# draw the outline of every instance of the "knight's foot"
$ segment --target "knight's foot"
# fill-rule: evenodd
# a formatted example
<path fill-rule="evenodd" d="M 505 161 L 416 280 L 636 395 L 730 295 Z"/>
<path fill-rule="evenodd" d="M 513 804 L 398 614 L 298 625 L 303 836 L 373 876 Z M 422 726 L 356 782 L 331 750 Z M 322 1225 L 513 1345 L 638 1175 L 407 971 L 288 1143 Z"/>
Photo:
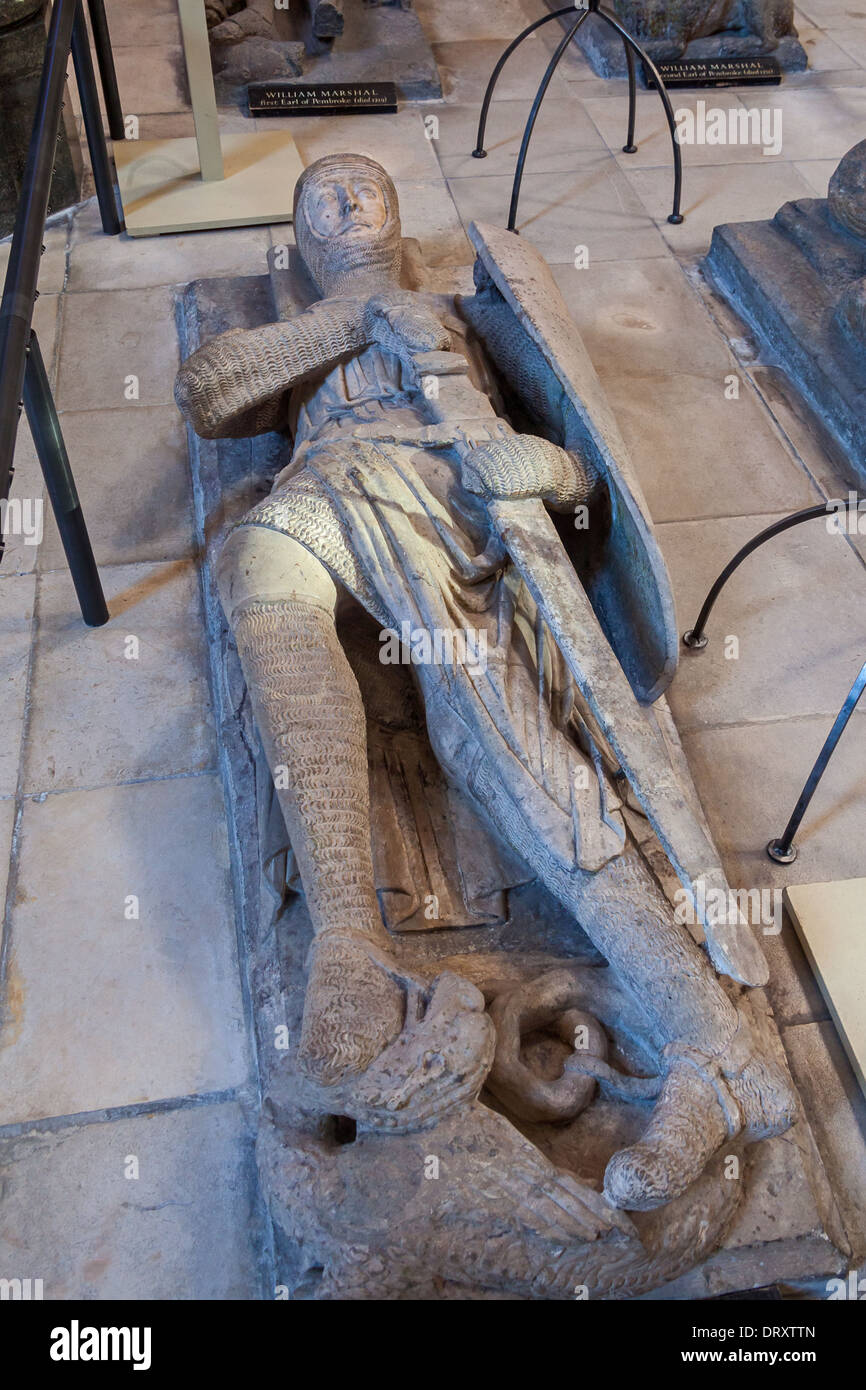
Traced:
<path fill-rule="evenodd" d="M 612 1205 L 631 1210 L 648 1210 L 673 1200 L 698 1178 L 711 1157 L 725 1141 L 739 1136 L 750 1142 L 781 1134 L 795 1122 L 799 1104 L 785 1069 L 773 1060 L 754 1053 L 752 1037 L 743 1029 L 719 1058 L 685 1048 L 673 1050 L 667 1076 L 649 1124 L 639 1142 L 614 1154 L 605 1171 L 605 1191 Z"/>
<path fill-rule="evenodd" d="M 378 949 L 362 937 L 327 933 L 313 943 L 302 1026 L 299 1059 L 302 1069 L 310 1079 L 323 1085 L 332 1085 L 363 1072 L 400 1033 L 404 1021 L 405 996 L 400 986 L 390 975 Z"/>
<path fill-rule="evenodd" d="M 698 1178 L 709 1160 L 731 1132 L 716 1089 L 693 1065 L 674 1061 L 670 1068 L 649 1124 L 640 1141 L 614 1154 L 605 1169 L 604 1190 L 609 1202 L 615 1207 L 628 1210 L 649 1210 L 673 1200 Z"/>
<path fill-rule="evenodd" d="M 754 1055 L 736 1074 L 726 1076 L 726 1083 L 742 1114 L 744 1136 L 751 1142 L 784 1133 L 797 1119 L 798 1099 L 785 1070 L 773 1060 Z"/>

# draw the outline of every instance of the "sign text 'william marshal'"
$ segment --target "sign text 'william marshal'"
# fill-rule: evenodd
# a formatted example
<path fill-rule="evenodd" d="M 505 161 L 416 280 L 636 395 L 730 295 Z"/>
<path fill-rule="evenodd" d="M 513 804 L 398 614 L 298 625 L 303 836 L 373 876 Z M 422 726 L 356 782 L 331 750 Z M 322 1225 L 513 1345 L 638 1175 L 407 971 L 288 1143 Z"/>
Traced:
<path fill-rule="evenodd" d="M 269 115 L 296 116 L 383 112 L 397 112 L 397 86 L 392 82 L 316 84 L 288 81 L 250 83 L 248 90 L 250 116 Z"/>

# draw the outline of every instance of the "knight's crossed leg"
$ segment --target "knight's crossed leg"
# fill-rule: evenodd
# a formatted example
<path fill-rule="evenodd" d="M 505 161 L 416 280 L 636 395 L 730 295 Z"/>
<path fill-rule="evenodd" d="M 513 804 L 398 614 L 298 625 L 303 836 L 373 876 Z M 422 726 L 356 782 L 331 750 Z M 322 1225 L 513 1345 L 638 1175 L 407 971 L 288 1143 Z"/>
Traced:
<path fill-rule="evenodd" d="M 233 530 L 220 556 L 219 587 L 254 704 L 254 711 L 303 883 L 314 934 L 301 1043 L 302 1064 L 312 1078 L 327 1086 L 363 1071 L 402 1030 L 405 1008 L 404 992 L 389 967 L 389 939 L 380 914 L 373 872 L 364 708 L 361 693 L 335 631 L 337 588 L 326 567 L 296 540 L 253 523 Z M 576 919 L 645 1008 L 665 1049 L 666 1075 L 659 1101 L 641 1141 L 617 1154 L 608 1166 L 604 1188 L 615 1205 L 636 1209 L 659 1205 L 685 1189 L 729 1135 L 757 1139 L 783 1130 L 790 1124 L 792 1099 L 780 1071 L 757 1057 L 747 1023 L 718 982 L 709 961 L 680 924 L 633 843 L 597 872 L 552 873 L 539 827 L 515 820 L 514 805 L 505 794 L 485 796 L 482 809 L 498 834 L 520 854 Z"/>

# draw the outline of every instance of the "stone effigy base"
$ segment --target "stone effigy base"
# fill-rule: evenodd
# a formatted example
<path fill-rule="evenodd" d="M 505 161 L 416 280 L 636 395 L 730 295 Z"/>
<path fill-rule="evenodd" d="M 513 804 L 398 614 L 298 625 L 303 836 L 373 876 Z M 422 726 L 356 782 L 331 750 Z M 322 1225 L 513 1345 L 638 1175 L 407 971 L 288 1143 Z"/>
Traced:
<path fill-rule="evenodd" d="M 260 1175 L 273 1220 L 280 1281 L 293 1299 L 570 1299 L 588 1297 L 706 1298 L 786 1282 L 827 1279 L 847 1269 L 851 1251 L 807 1117 L 779 1138 L 719 1157 L 685 1195 L 661 1211 L 633 1215 L 648 1258 L 636 1264 L 627 1244 L 617 1264 L 617 1231 L 579 1249 L 575 1262 L 543 1226 L 534 1194 L 528 1202 L 501 1188 L 504 1166 L 496 1162 L 502 1107 L 484 1091 L 469 1127 L 444 1119 L 434 1129 L 406 1135 L 358 1134 L 348 1118 L 311 1110 L 295 1063 L 311 932 L 303 899 L 294 896 L 276 913 L 260 867 L 261 760 L 239 661 L 217 597 L 212 564 L 226 529 L 268 491 L 274 473 L 289 460 L 289 442 L 272 433 L 253 440 L 203 440 L 190 435 L 213 683 L 232 836 L 235 888 L 255 1012 L 263 1099 L 258 1148 Z M 400 964 L 429 980 L 447 966 L 479 984 L 494 977 L 519 984 L 553 968 L 569 972 L 603 1016 L 616 1055 L 628 1062 L 634 1039 L 614 975 L 586 938 L 536 884 L 512 891 L 507 922 L 502 925 L 406 932 L 392 939 Z M 267 276 L 199 281 L 187 287 L 178 305 L 183 356 L 221 331 L 250 327 L 302 309 L 313 295 L 290 257 L 290 267 Z M 520 1124 L 521 1132 L 546 1158 L 598 1193 L 609 1154 L 638 1135 L 646 1119 L 642 1108 L 601 1098 L 567 1124 Z M 567 1048 L 545 1033 L 526 1037 L 525 1052 L 538 1076 L 556 1077 Z M 784 1059 L 783 1047 L 762 991 L 750 996 L 767 1049 Z M 408 280 L 412 288 L 438 290 L 407 245 Z M 733 1181 L 723 1171 L 730 1157 L 738 1160 Z"/>
<path fill-rule="evenodd" d="M 766 354 L 784 371 L 843 450 L 855 477 L 866 480 L 866 355 L 844 340 L 833 317 L 846 287 L 866 275 L 866 243 L 847 232 L 830 218 L 827 199 L 803 199 L 785 204 L 772 220 L 717 226 L 704 265 L 713 284 L 755 332 Z"/>
<path fill-rule="evenodd" d="M 758 36 L 729 32 L 719 34 L 692 40 L 684 48 L 668 40 L 638 40 L 653 62 L 674 60 L 695 61 L 763 57 L 773 57 L 783 71 L 802 71 L 808 66 L 807 53 L 794 35 L 785 37 L 771 51 Z M 577 33 L 576 40 L 597 75 L 606 78 L 626 78 L 627 70 L 623 41 L 611 28 L 598 18 L 590 16 Z M 558 23 L 570 28 L 573 17 L 565 16 Z M 552 11 L 563 7 L 554 0 L 546 0 Z M 637 77 L 642 80 L 641 66 L 637 63 Z M 612 4 L 605 7 L 613 11 Z"/>
<path fill-rule="evenodd" d="M 280 42 L 255 39 L 220 50 L 213 45 L 215 85 L 219 104 L 246 107 L 246 86 L 251 81 L 281 80 L 303 86 L 313 84 L 360 84 L 372 82 L 394 82 L 399 102 L 432 101 L 442 97 L 441 81 L 433 53 L 416 13 L 396 6 L 373 6 L 354 4 L 346 6 L 344 30 L 335 40 L 308 44 L 306 53 L 299 41 Z M 278 26 L 285 16 L 279 11 L 274 22 Z"/>

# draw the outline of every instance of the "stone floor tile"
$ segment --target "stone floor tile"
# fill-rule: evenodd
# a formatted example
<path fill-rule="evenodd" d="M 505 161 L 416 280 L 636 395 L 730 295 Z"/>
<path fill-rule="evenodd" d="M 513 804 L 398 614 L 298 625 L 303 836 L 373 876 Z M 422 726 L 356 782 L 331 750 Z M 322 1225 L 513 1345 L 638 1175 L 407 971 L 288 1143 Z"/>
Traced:
<path fill-rule="evenodd" d="M 69 291 L 127 290 L 184 283 L 192 278 L 265 273 L 269 240 L 266 227 L 250 227 L 133 238 L 124 233 L 113 238 L 95 234 L 100 226 L 95 202 L 91 200 L 74 220 L 70 252 Z"/>
<path fill-rule="evenodd" d="M 96 559 L 100 565 L 176 559 L 191 555 L 193 547 L 193 519 L 186 430 L 182 417 L 174 405 L 127 409 L 62 413 L 60 420 Z M 45 517 L 45 538 L 38 555 L 41 570 L 64 568 L 66 562 L 50 506 Z"/>
<path fill-rule="evenodd" d="M 223 1090 L 245 1082 L 248 1068 L 222 792 L 217 776 L 200 776 L 56 795 L 24 802 L 16 899 L 11 915 L 3 1029 L 0 1035 L 0 1123 L 7 1124 Z"/>
<path fill-rule="evenodd" d="M 576 95 L 602 98 L 609 97 L 627 107 L 628 91 L 626 78 L 616 79 L 606 79 L 595 74 L 591 64 L 577 42 L 573 42 L 560 59 L 556 72 L 563 74 L 572 89 L 577 89 Z M 552 22 L 537 32 L 541 43 L 547 51 L 548 56 L 552 57 L 566 30 L 557 22 Z M 590 24 L 597 22 L 589 19 Z"/>
<path fill-rule="evenodd" d="M 445 100 L 457 103 L 481 103 L 490 77 L 507 44 L 501 38 L 435 42 L 432 47 L 442 81 Z M 533 99 L 549 58 L 548 50 L 542 44 L 537 30 L 506 63 L 495 87 L 494 102 Z M 557 71 L 548 89 L 548 98 L 564 97 L 572 93 L 562 66 Z"/>
<path fill-rule="evenodd" d="M 53 387 L 56 380 L 56 363 L 58 340 L 61 321 L 61 305 L 63 298 L 60 294 L 40 293 L 35 305 L 31 323 L 32 329 L 36 332 L 49 380 Z"/>
<path fill-rule="evenodd" d="M 829 180 L 837 166 L 838 161 L 834 159 L 818 159 L 814 160 L 797 161 L 795 167 L 810 186 L 815 196 L 823 198 L 827 196 L 827 192 Z"/>
<path fill-rule="evenodd" d="M 107 625 L 92 630 L 82 623 L 70 576 L 62 569 L 43 575 L 40 582 L 39 621 L 31 695 L 31 718 L 25 761 L 25 789 L 33 793 L 199 771 L 213 766 L 215 752 L 207 684 L 207 669 L 197 573 L 190 562 L 181 560 L 164 564 L 109 566 L 100 572 L 112 618 Z M 137 650 L 137 658 L 125 654 Z"/>
<path fill-rule="evenodd" d="M 18 782 L 18 771 L 27 688 L 29 660 L 34 609 L 35 577 L 31 574 L 8 573 L 4 572 L 0 579 L 0 690 L 3 702 L 3 718 L 0 722 L 0 796 L 14 795 Z"/>
<path fill-rule="evenodd" d="M 535 245 L 551 264 L 574 264 L 577 247 L 588 247 L 589 262 L 637 259 L 667 255 L 663 240 L 649 216 L 642 215 L 640 204 L 612 157 L 586 154 L 582 169 L 555 177 L 529 172 L 524 176 L 517 219 L 518 231 Z M 512 186 L 511 176 L 494 176 L 486 179 L 451 179 L 448 184 L 465 225 L 474 219 L 506 225 Z"/>
<path fill-rule="evenodd" d="M 767 162 L 830 159 L 838 161 L 847 150 L 861 139 L 866 121 L 866 89 L 858 86 L 809 91 L 774 89 L 772 103 L 782 114 L 782 147 L 780 155 L 768 156 Z"/>
<path fill-rule="evenodd" d="M 825 29 L 848 28 L 855 22 L 852 0 L 798 0 L 797 9 L 816 25 Z"/>
<path fill-rule="evenodd" d="M 136 49 L 146 46 L 157 46 L 180 43 L 180 31 L 177 6 L 177 0 L 106 0 L 106 11 L 113 50 L 127 46 Z"/>
<path fill-rule="evenodd" d="M 440 173 L 432 141 L 426 137 L 421 107 L 407 106 L 400 113 L 323 117 L 259 117 L 254 124 L 258 131 L 289 130 L 293 137 L 305 166 L 326 155 L 351 151 L 369 156 L 385 167 L 395 181 L 437 181 Z"/>
<path fill-rule="evenodd" d="M 703 652 L 684 652 L 670 695 L 673 715 L 680 730 L 837 712 L 860 664 L 853 652 L 866 651 L 866 569 L 843 536 L 829 534 L 820 519 L 774 538 L 740 566 L 723 591 L 709 623 L 709 645 Z M 712 582 L 741 546 L 775 519 L 770 515 L 663 524 L 657 534 L 672 576 L 680 629 L 691 627 Z M 726 639 L 737 638 L 737 658 L 726 658 Z"/>
<path fill-rule="evenodd" d="M 5 904 L 9 876 L 13 834 L 16 816 L 16 803 L 13 796 L 5 796 L 0 801 L 0 902 L 2 913 L 0 917 L 0 950 L 2 950 L 4 926 Z"/>
<path fill-rule="evenodd" d="M 403 236 L 415 238 L 419 241 L 425 263 L 428 267 L 472 264 L 474 254 L 447 185 L 443 182 L 414 183 L 400 180 L 396 185 L 401 214 Z"/>
<path fill-rule="evenodd" d="M 771 912 L 779 912 L 782 928 L 778 934 L 764 932 L 762 927 L 756 929 L 768 964 L 770 976 L 766 991 L 778 1025 L 822 1022 L 829 1019 L 829 1011 L 821 993 L 816 979 L 803 950 L 793 923 L 782 902 L 782 888 L 777 885 L 770 889 L 775 895 L 771 902 Z M 743 884 L 739 887 L 758 887 L 758 884 Z"/>
<path fill-rule="evenodd" d="M 635 142 L 638 151 L 630 155 L 623 152 L 627 131 L 627 102 L 612 102 L 605 98 L 587 100 L 582 103 L 622 170 L 647 167 L 673 167 L 671 136 L 661 101 L 654 91 L 638 92 L 636 108 Z M 761 146 L 724 144 L 716 145 L 692 143 L 681 145 L 683 165 L 686 169 L 692 165 L 725 164 L 762 159 Z M 715 109 L 743 111 L 748 100 L 727 89 L 707 90 L 694 91 L 677 90 L 672 93 L 672 103 L 675 114 L 681 111 L 697 112 L 697 102 L 703 102 L 705 110 Z"/>
<path fill-rule="evenodd" d="M 846 15 L 844 24 L 840 24 L 837 18 L 831 17 L 827 23 L 827 38 L 843 50 L 858 67 L 862 68 L 866 67 L 866 17 L 861 10 L 856 17 Z"/>
<path fill-rule="evenodd" d="M 191 109 L 182 111 L 138 113 L 138 139 L 149 140 L 194 137 L 195 129 L 193 113 Z M 250 132 L 255 128 L 251 118 L 236 110 L 218 110 L 218 124 L 221 135 Z M 144 240 L 139 237 L 139 245 Z"/>
<path fill-rule="evenodd" d="M 571 264 L 554 267 L 554 277 L 580 331 L 595 368 L 603 380 L 608 375 L 631 372 L 643 374 L 689 372 L 719 380 L 733 367 L 730 351 L 679 264 L 671 258 L 615 262 L 590 259 L 589 267 L 577 269 Z"/>
<path fill-rule="evenodd" d="M 782 1037 L 794 1079 L 809 1110 L 817 1144 L 835 1194 L 852 1248 L 852 1265 L 858 1266 L 866 1256 L 866 1104 L 832 1023 L 826 1022 L 783 1028 Z"/>
<path fill-rule="evenodd" d="M 798 19 L 796 23 L 799 40 L 808 55 L 808 73 L 834 73 L 839 85 L 847 85 L 848 75 L 857 64 L 855 57 L 844 43 L 840 44 L 834 36 L 823 28 Z"/>
<path fill-rule="evenodd" d="M 179 43 L 154 45 L 135 45 L 113 48 L 118 87 L 122 109 L 126 116 L 189 110 L 190 102 L 183 51 Z M 80 100 L 76 82 L 69 82 L 71 108 L 77 116 L 80 112 Z M 104 113 L 104 100 L 100 89 L 100 105 Z"/>
<path fill-rule="evenodd" d="M 43 238 L 44 251 L 41 260 L 38 284 L 40 295 L 49 294 L 57 294 L 64 289 L 66 274 L 66 251 L 69 232 L 68 217 L 64 214 L 62 220 L 56 220 L 46 226 Z M 11 236 L 0 242 L 0 284 L 1 286 L 7 270 L 11 245 Z"/>
<path fill-rule="evenodd" d="M 748 369 L 749 374 L 802 463 L 828 497 L 845 499 L 849 485 L 858 491 L 858 480 L 852 476 L 848 478 L 850 466 L 842 457 L 839 447 L 829 436 L 825 428 L 812 412 L 782 369 L 760 363 L 749 363 Z"/>
<path fill-rule="evenodd" d="M 726 377 L 733 369 L 729 366 L 714 378 L 687 373 L 638 375 L 633 371 L 604 375 L 603 382 L 656 523 L 805 508 L 824 499 L 786 448 L 759 399 L 744 385 L 737 400 L 725 399 Z"/>
<path fill-rule="evenodd" d="M 683 734 L 683 743 L 714 838 L 724 856 L 730 880 L 737 887 L 760 888 L 859 876 L 863 868 L 863 845 L 866 840 L 866 747 L 864 715 L 854 716 L 818 788 L 796 838 L 799 854 L 792 866 L 776 865 L 765 853 L 767 841 L 781 835 L 833 721 L 828 717 L 738 725 Z M 794 929 L 791 924 L 784 930 L 793 939 Z"/>
<path fill-rule="evenodd" d="M 43 478 L 26 415 L 22 414 L 19 423 L 14 456 L 14 470 L 4 528 L 5 545 L 2 564 L 2 575 L 30 573 L 36 568 L 40 542 L 44 533 L 49 505 L 45 496 Z"/>
<path fill-rule="evenodd" d="M 261 1218 L 255 1193 L 252 1143 L 239 1105 L 229 1103 L 182 1109 L 0 1139 L 0 1168 L 4 1189 L 4 1220 L 0 1243 L 0 1270 L 5 1277 L 42 1278 L 45 1300 L 244 1300 L 274 1296 L 264 1284 L 260 1258 Z"/>
<path fill-rule="evenodd" d="M 433 142 L 445 177 L 475 178 L 502 175 L 513 176 L 531 104 L 529 100 L 500 100 L 490 109 L 484 140 L 487 158 L 474 159 L 480 108 L 476 105 L 453 105 L 438 109 L 439 137 Z M 569 171 L 582 166 L 581 151 L 604 151 L 604 142 L 579 101 L 572 97 L 559 98 L 548 95 L 541 108 L 532 136 L 526 167 L 536 174 Z"/>
<path fill-rule="evenodd" d="M 662 234 L 676 255 L 691 258 L 704 255 L 709 248 L 714 226 L 722 223 L 772 218 L 783 203 L 792 199 L 814 196 L 811 187 L 792 163 L 767 159 L 761 163 L 715 166 L 691 166 L 683 182 L 682 210 L 685 220 L 681 225 L 670 225 L 666 219 L 671 209 L 672 177 L 670 168 L 635 169 L 627 173 L 629 184 L 658 223 Z"/>
<path fill-rule="evenodd" d="M 172 403 L 179 353 L 174 325 L 172 292 L 167 286 L 147 289 L 84 292 L 64 297 L 57 402 L 59 410 L 76 410 L 147 406 Z M 138 399 L 127 399 L 128 377 L 138 377 Z"/>
<path fill-rule="evenodd" d="M 459 37 L 464 41 L 479 39 L 501 39 L 507 42 L 516 37 L 526 25 L 548 12 L 542 0 L 497 0 L 496 5 L 467 5 L 465 0 L 416 0 L 415 8 L 427 39 L 431 42 L 448 42 Z M 546 27 L 553 28 L 555 21 Z"/>

